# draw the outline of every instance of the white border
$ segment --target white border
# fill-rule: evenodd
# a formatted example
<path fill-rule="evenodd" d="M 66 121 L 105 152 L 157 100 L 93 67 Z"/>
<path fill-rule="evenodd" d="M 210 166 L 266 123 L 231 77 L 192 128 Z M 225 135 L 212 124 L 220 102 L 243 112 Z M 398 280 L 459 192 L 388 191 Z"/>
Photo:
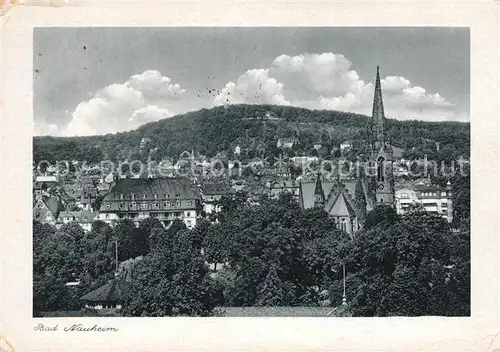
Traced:
<path fill-rule="evenodd" d="M 245 3 L 217 2 L 163 3 L 153 2 L 131 3 L 121 2 L 91 3 L 58 1 L 55 7 L 14 6 L 2 19 L 2 76 L 1 181 L 2 276 L 1 333 L 15 350 L 24 351 L 43 350 L 101 351 L 116 350 L 274 350 L 388 350 L 492 350 L 500 345 L 494 334 L 499 333 L 498 238 L 498 100 L 499 55 L 498 34 L 498 4 L 493 2 L 407 2 L 304 3 L 300 2 Z M 49 319 L 55 324 L 87 323 L 118 327 L 120 332 L 94 333 L 35 332 L 32 327 L 41 320 L 31 318 L 31 242 L 32 194 L 31 163 L 33 122 L 32 115 L 32 28 L 40 26 L 89 26 L 418 26 L 462 26 L 471 28 L 472 227 L 472 316 L 468 318 L 216 318 L 123 318 Z"/>

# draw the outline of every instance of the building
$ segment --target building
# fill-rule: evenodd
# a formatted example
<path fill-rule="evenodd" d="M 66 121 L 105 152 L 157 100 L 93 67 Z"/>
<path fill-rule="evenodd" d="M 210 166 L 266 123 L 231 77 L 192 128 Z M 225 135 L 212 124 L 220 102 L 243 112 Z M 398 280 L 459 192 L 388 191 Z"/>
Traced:
<path fill-rule="evenodd" d="M 285 193 L 292 194 L 295 199 L 299 200 L 300 190 L 300 183 L 294 180 L 276 180 L 274 181 L 269 181 L 267 185 L 269 189 L 269 198 L 274 199 L 278 199 L 281 194 Z"/>
<path fill-rule="evenodd" d="M 230 186 L 226 184 L 222 183 L 218 184 L 210 184 L 206 183 L 200 187 L 200 192 L 202 200 L 203 205 L 203 209 L 206 214 L 211 214 L 216 213 L 221 211 L 222 207 L 220 203 L 222 197 L 227 196 L 231 196 L 235 193 L 234 189 Z"/>
<path fill-rule="evenodd" d="M 439 215 L 451 223 L 453 220 L 453 205 L 452 198 L 451 183 L 448 181 L 447 187 L 443 188 L 426 183 L 421 183 L 411 187 L 406 187 L 399 189 L 395 192 L 396 206 L 396 210 L 398 214 L 404 214 L 416 207 L 422 207 L 427 212 Z"/>
<path fill-rule="evenodd" d="M 393 156 L 393 151 L 384 129 L 385 121 L 379 70 L 377 66 L 373 108 L 372 117 L 369 121 L 368 129 L 369 133 L 368 150 L 369 159 L 367 165 L 371 168 L 366 175 L 356 179 L 349 179 L 341 180 L 338 173 L 334 181 L 322 180 L 318 174 L 315 182 L 300 182 L 299 191 L 299 202 L 302 209 L 323 208 L 330 216 L 334 218 L 338 227 L 353 236 L 355 232 L 362 227 L 364 220 L 364 214 L 378 205 L 384 205 L 395 206 L 394 178 L 392 170 Z M 362 195 L 365 199 L 366 205 L 365 210 L 360 208 L 355 200 L 357 183 L 359 183 L 362 190 Z M 340 149 L 344 151 L 353 146 L 350 142 L 344 142 Z"/>
<path fill-rule="evenodd" d="M 47 223 L 55 226 L 56 225 L 59 214 L 64 208 L 63 204 L 58 196 L 51 196 L 49 197 L 43 196 L 36 201 L 33 207 L 33 220 L 38 221 L 42 223 Z"/>
<path fill-rule="evenodd" d="M 351 150 L 353 148 L 352 143 L 351 141 L 345 141 L 340 144 L 340 149 L 342 152 L 346 152 Z"/>
<path fill-rule="evenodd" d="M 292 148 L 297 141 L 295 138 L 279 138 L 277 142 L 277 148 L 290 149 Z"/>
<path fill-rule="evenodd" d="M 239 156 L 241 153 L 241 148 L 238 144 L 234 149 L 234 155 Z"/>
<path fill-rule="evenodd" d="M 341 180 L 338 178 L 334 181 L 330 181 L 322 180 L 319 174 L 318 174 L 315 182 L 299 182 L 299 203 L 302 209 L 323 208 L 329 216 L 335 219 L 338 228 L 343 230 L 352 236 L 358 230 L 362 227 L 363 220 L 363 214 L 367 211 L 372 210 L 372 205 L 367 194 L 369 188 L 366 180 Z M 361 182 L 367 205 L 366 209 L 359 209 L 354 199 L 356 186 L 356 182 Z"/>
<path fill-rule="evenodd" d="M 64 211 L 60 212 L 57 221 L 57 226 L 61 226 L 71 222 L 75 222 L 83 228 L 87 232 L 91 231 L 93 222 L 98 216 L 98 212 L 93 212 L 86 210 L 82 211 Z"/>
<path fill-rule="evenodd" d="M 59 182 L 59 178 L 58 175 L 40 175 L 36 176 L 35 182 L 45 182 L 54 184 Z"/>
<path fill-rule="evenodd" d="M 81 297 L 80 299 L 85 302 L 85 307 L 98 310 L 109 309 L 117 310 L 122 308 L 122 305 L 126 298 L 133 293 L 133 289 L 130 283 L 123 279 L 119 278 L 115 278 L 115 279 L 93 291 Z"/>
<path fill-rule="evenodd" d="M 369 164 L 372 166 L 373 176 L 370 175 L 372 188 L 370 194 L 376 204 L 392 206 L 395 207 L 395 200 L 393 168 L 393 149 L 387 136 L 385 130 L 386 119 L 385 118 L 379 70 L 379 66 L 377 66 L 376 78 L 372 116 L 369 127 L 370 141 L 370 157 Z"/>
<path fill-rule="evenodd" d="M 121 219 L 131 219 L 137 224 L 142 220 L 152 217 L 157 218 L 163 225 L 167 227 L 171 225 L 175 219 L 179 219 L 183 221 L 188 228 L 193 228 L 196 224 L 197 215 L 200 208 L 198 192 L 187 178 L 176 177 L 174 178 L 122 179 L 117 181 L 113 188 L 107 193 L 102 202 L 100 207 L 98 219 L 112 225 L 117 221 Z"/>

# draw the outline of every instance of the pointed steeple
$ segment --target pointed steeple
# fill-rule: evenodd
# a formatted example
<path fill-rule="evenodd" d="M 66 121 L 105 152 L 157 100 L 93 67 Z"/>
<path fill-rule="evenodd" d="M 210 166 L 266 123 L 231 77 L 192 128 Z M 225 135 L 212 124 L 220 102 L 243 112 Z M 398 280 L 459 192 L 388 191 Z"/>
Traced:
<path fill-rule="evenodd" d="M 385 118 L 384 111 L 382 96 L 382 92 L 380 78 L 379 67 L 377 64 L 376 81 L 375 83 L 374 98 L 372 116 L 372 124 L 371 122 L 372 130 L 372 136 L 374 145 L 380 146 L 384 145 L 385 134 L 384 131 L 384 122 Z"/>
<path fill-rule="evenodd" d="M 314 207 L 324 207 L 325 196 L 323 190 L 321 182 L 320 173 L 318 172 L 315 186 L 314 197 Z"/>

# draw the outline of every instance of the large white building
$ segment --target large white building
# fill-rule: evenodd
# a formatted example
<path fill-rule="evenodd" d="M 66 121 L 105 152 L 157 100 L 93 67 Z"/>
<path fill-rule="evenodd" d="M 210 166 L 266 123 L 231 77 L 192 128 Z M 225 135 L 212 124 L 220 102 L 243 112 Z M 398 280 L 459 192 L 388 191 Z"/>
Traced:
<path fill-rule="evenodd" d="M 404 214 L 415 207 L 420 205 L 427 212 L 437 214 L 445 218 L 448 222 L 452 222 L 453 218 L 453 210 L 451 185 L 448 181 L 446 188 L 441 188 L 437 186 L 423 183 L 412 186 L 405 187 L 395 191 L 396 209 L 398 214 Z"/>
<path fill-rule="evenodd" d="M 140 221 L 151 217 L 156 218 L 165 226 L 170 226 L 175 219 L 181 219 L 185 224 L 187 228 L 193 228 L 196 224 L 197 216 L 197 212 L 200 208 L 198 192 L 188 179 L 180 177 L 176 178 L 120 179 L 104 198 L 99 211 L 98 219 L 112 225 L 117 221 L 121 219 L 132 219 L 137 225 Z"/>

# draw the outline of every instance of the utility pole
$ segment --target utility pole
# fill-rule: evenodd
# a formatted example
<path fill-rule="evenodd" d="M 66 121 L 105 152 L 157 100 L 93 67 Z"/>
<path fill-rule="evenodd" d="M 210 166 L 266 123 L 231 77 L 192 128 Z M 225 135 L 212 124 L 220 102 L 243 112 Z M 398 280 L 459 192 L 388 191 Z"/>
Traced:
<path fill-rule="evenodd" d="M 345 264 L 343 264 L 343 294 L 342 305 L 347 305 L 346 293 L 345 288 Z"/>
<path fill-rule="evenodd" d="M 118 239 L 116 239 L 115 242 L 115 277 L 118 273 Z"/>

